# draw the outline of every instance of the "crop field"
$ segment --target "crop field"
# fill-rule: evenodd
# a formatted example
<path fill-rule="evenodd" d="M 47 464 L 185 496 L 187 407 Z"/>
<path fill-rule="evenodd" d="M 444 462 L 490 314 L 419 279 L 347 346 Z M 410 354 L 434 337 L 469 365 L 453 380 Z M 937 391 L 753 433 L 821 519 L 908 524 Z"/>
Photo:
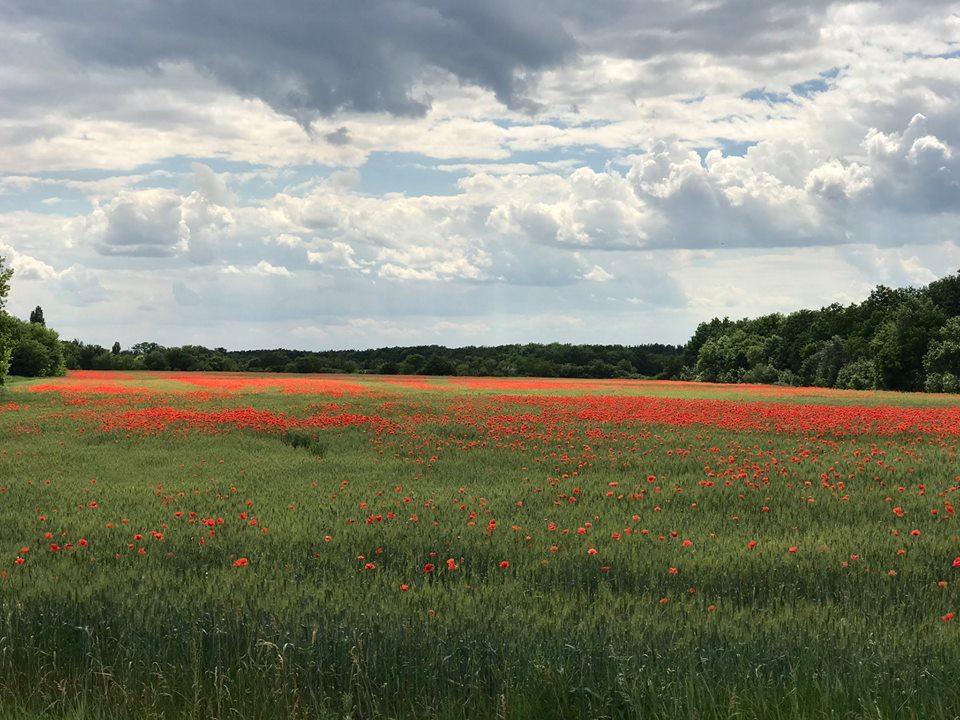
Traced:
<path fill-rule="evenodd" d="M 960 481 L 960 402 L 951 396 L 646 381 L 107 372 L 77 371 L 64 378 L 13 381 L 0 399 L 0 719 L 295 718 L 952 718 L 960 716 L 960 535 L 954 505 Z"/>

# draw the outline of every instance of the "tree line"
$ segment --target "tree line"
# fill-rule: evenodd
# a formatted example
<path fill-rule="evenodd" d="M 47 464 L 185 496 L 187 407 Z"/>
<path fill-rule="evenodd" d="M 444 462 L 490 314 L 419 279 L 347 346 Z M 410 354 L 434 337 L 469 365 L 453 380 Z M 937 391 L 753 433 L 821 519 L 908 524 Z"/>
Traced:
<path fill-rule="evenodd" d="M 667 374 L 680 378 L 729 383 L 778 383 L 784 385 L 941 392 L 960 392 L 960 272 L 918 288 L 876 287 L 863 302 L 846 305 L 834 304 L 815 310 L 801 310 L 787 314 L 776 313 L 737 321 L 716 318 L 700 324 L 683 350 L 679 367 L 671 368 Z"/>
<path fill-rule="evenodd" d="M 142 342 L 122 351 L 116 343 L 112 349 L 72 340 L 62 343 L 66 367 L 81 369 L 284 372 L 289 373 L 363 373 L 429 375 L 629 378 L 657 376 L 682 351 L 679 346 L 656 344 L 637 346 L 605 345 L 535 344 L 452 348 L 436 345 L 379 348 L 367 350 L 309 351 L 281 349 L 232 351 L 195 345 L 164 347 L 154 342 Z"/>
<path fill-rule="evenodd" d="M 0 257 L 0 383 L 5 375 L 40 376 L 61 375 L 68 369 L 318 373 L 376 373 L 380 374 L 682 379 L 726 383 L 771 383 L 796 386 L 960 392 L 960 272 L 919 288 L 876 287 L 863 302 L 736 320 L 716 318 L 700 324 L 686 345 L 648 344 L 643 345 L 523 344 L 453 348 L 431 345 L 355 350 L 311 351 L 276 349 L 234 351 L 197 345 L 166 347 L 154 342 L 140 342 L 125 350 L 117 341 L 109 348 L 76 340 L 61 341 L 55 331 L 47 328 L 42 308 L 37 307 L 25 322 L 3 311 L 12 274 Z"/>

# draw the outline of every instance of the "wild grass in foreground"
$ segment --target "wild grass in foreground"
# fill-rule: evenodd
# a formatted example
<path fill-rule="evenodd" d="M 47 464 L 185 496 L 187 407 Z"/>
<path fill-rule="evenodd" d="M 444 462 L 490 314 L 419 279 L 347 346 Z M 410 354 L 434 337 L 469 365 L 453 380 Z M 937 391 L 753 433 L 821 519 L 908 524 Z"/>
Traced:
<path fill-rule="evenodd" d="M 0 400 L 0 621 L 0 719 L 255 718 L 952 718 L 960 715 L 957 567 L 960 544 L 954 513 L 960 410 L 943 398 L 926 407 L 905 396 L 824 395 L 815 406 L 759 388 L 755 400 L 706 398 L 715 388 L 607 384 L 600 389 L 468 387 L 435 380 L 413 388 L 387 378 L 233 379 L 94 374 L 45 383 L 19 383 Z"/>

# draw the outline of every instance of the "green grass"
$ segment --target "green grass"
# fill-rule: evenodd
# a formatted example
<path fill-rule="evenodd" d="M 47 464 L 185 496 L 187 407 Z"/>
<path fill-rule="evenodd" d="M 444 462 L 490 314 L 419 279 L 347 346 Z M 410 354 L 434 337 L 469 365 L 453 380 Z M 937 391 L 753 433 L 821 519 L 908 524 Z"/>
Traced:
<path fill-rule="evenodd" d="M 129 434 L 99 432 L 97 416 L 125 409 L 106 404 L 69 405 L 54 394 L 28 392 L 24 383 L 0 398 L 29 407 L 0 415 L 0 719 L 253 718 L 953 718 L 960 707 L 958 624 L 939 617 L 960 607 L 951 561 L 960 551 L 956 523 L 943 508 L 958 483 L 954 442 L 912 437 L 838 439 L 722 431 L 705 427 L 620 427 L 623 437 L 587 438 L 588 423 L 571 422 L 564 440 L 497 434 L 456 420 L 455 399 L 470 404 L 470 393 L 396 391 L 394 396 L 328 398 L 252 392 L 196 404 L 202 409 L 248 405 L 300 416 L 331 400 L 359 413 L 388 415 L 403 429 L 379 438 L 363 427 L 320 431 Z M 51 553 L 49 542 L 76 544 L 83 537 L 90 546 Z M 214 530 L 188 519 L 191 511 L 199 518 L 225 518 Z M 915 405 L 919 398 L 889 394 L 883 400 Z M 187 402 L 165 395 L 162 405 Z M 22 567 L 12 562 L 28 546 Z"/>

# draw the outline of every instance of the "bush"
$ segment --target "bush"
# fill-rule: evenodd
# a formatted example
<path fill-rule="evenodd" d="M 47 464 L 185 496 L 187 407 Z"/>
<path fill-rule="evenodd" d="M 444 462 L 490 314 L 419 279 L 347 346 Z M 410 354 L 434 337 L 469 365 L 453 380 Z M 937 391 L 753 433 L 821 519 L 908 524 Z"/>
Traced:
<path fill-rule="evenodd" d="M 876 388 L 877 380 L 876 371 L 872 362 L 865 358 L 845 364 L 838 373 L 835 387 L 843 389 L 868 390 Z"/>
<path fill-rule="evenodd" d="M 789 370 L 783 370 L 778 372 L 778 377 L 774 384 L 785 386 L 792 386 L 796 387 L 802 385 L 801 378 L 794 372 L 788 369 Z"/>
<path fill-rule="evenodd" d="M 16 344 L 11 352 L 9 371 L 12 375 L 32 377 L 44 376 L 47 372 L 51 362 L 50 354 L 47 348 L 35 339 L 27 338 Z"/>
<path fill-rule="evenodd" d="M 159 349 L 156 349 L 149 352 L 144 356 L 143 362 L 145 369 L 156 371 L 160 371 L 169 370 L 169 364 L 165 352 Z"/>
<path fill-rule="evenodd" d="M 960 377 L 953 373 L 948 372 L 942 373 L 933 373 L 927 376 L 924 388 L 926 392 L 934 392 L 957 393 L 960 389 Z"/>
<path fill-rule="evenodd" d="M 9 315 L 1 315 L 0 320 L 0 334 L 7 338 L 6 345 L 9 350 L 10 374 L 32 377 L 43 377 L 63 374 L 65 370 L 63 350 L 57 333 L 39 324 L 25 322 Z"/>
<path fill-rule="evenodd" d="M 747 370 L 742 374 L 741 379 L 742 383 L 759 384 L 772 384 L 778 382 L 780 378 L 780 373 L 776 368 L 769 364 L 761 363 Z"/>

